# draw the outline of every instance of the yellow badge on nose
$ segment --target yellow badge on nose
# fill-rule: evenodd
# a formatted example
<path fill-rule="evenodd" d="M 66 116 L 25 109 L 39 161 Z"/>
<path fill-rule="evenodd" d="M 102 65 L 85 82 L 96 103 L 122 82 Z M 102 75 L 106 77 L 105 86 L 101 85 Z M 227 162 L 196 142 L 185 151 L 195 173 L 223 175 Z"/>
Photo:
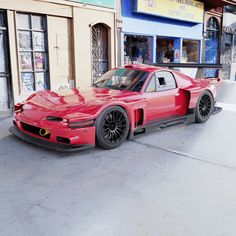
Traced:
<path fill-rule="evenodd" d="M 44 136 L 43 137 L 47 135 L 47 134 L 51 134 L 50 133 L 47 129 L 43 129 L 43 128 L 39 130 L 39 132 L 40 136 Z"/>

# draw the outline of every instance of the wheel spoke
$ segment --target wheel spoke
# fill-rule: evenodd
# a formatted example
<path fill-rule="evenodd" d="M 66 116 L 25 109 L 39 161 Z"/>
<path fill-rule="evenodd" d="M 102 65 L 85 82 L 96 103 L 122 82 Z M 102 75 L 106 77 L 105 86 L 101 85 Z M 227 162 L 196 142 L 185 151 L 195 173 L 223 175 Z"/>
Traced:
<path fill-rule="evenodd" d="M 103 122 L 102 129 L 103 136 L 106 141 L 110 143 L 118 143 L 124 136 L 126 132 L 127 128 L 126 118 L 125 117 L 123 113 L 119 111 L 113 111 L 106 115 L 106 116 Z"/>
<path fill-rule="evenodd" d="M 212 105 L 211 99 L 209 95 L 205 94 L 201 97 L 199 104 L 199 111 L 201 116 L 205 118 L 206 117 L 210 115 L 210 112 Z"/>

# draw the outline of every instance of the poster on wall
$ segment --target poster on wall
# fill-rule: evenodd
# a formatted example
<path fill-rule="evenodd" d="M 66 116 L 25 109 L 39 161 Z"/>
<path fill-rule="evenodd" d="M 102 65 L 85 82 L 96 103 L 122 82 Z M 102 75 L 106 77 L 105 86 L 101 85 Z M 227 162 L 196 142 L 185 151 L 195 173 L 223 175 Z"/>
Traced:
<path fill-rule="evenodd" d="M 32 70 L 32 60 L 31 53 L 29 52 L 21 52 L 20 55 L 20 65 L 22 70 Z"/>
<path fill-rule="evenodd" d="M 19 31 L 19 35 L 18 33 L 19 39 L 19 49 L 22 50 L 31 50 L 31 41 L 30 32 L 26 31 Z"/>
<path fill-rule="evenodd" d="M 45 84 L 44 73 L 35 73 L 35 85 L 36 91 L 44 90 L 45 88 Z"/>
<path fill-rule="evenodd" d="M 35 67 L 36 70 L 42 70 L 44 69 L 44 65 L 45 57 L 43 53 L 35 53 L 34 59 Z"/>
<path fill-rule="evenodd" d="M 45 49 L 44 34 L 45 33 L 37 32 L 33 32 L 33 47 L 35 51 L 44 51 Z"/>
<path fill-rule="evenodd" d="M 34 80 L 33 73 L 21 73 L 21 92 L 25 93 L 34 91 Z"/>

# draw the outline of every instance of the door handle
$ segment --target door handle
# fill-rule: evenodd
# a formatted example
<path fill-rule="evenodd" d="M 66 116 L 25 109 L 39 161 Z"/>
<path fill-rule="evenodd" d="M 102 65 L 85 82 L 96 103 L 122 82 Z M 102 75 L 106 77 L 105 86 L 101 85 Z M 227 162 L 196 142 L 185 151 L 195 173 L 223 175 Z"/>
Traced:
<path fill-rule="evenodd" d="M 180 95 L 181 94 L 177 93 L 175 95 L 176 97 Z"/>

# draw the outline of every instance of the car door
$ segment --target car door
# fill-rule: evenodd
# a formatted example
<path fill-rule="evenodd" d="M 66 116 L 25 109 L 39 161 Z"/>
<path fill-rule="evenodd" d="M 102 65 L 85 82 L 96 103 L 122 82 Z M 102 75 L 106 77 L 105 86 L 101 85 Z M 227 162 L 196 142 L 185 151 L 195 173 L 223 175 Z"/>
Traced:
<path fill-rule="evenodd" d="M 171 117 L 177 115 L 176 104 L 176 99 L 179 95 L 177 85 L 174 77 L 172 73 L 168 71 L 157 71 L 152 77 L 145 91 L 145 96 L 147 100 L 146 118 L 147 122 L 147 123 L 160 120 Z"/>

